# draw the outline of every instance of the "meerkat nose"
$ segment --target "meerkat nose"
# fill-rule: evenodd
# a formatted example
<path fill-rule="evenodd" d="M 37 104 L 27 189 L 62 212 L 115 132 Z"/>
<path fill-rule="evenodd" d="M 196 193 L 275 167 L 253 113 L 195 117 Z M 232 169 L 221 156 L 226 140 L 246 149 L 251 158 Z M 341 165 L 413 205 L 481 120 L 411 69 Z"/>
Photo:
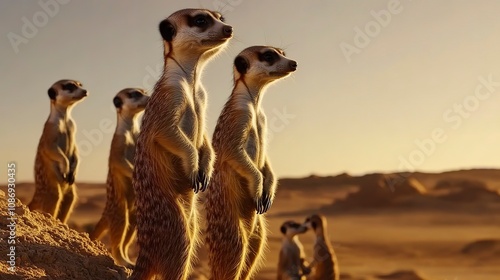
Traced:
<path fill-rule="evenodd" d="M 223 29 L 223 34 L 228 37 L 230 37 L 232 35 L 233 31 L 233 30 L 232 26 L 224 26 Z"/>
<path fill-rule="evenodd" d="M 87 90 L 84 89 L 83 91 L 83 95 L 86 96 L 87 96 Z"/>
<path fill-rule="evenodd" d="M 294 71 L 297 69 L 297 62 L 292 60 L 292 61 L 289 62 L 289 65 L 293 72 Z"/>

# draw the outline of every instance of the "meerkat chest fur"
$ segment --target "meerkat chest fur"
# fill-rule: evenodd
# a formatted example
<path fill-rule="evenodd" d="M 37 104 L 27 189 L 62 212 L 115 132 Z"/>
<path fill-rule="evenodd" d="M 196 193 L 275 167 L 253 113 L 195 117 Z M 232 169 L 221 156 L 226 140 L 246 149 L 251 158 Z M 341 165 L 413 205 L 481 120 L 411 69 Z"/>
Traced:
<path fill-rule="evenodd" d="M 289 256 L 291 256 L 291 259 L 300 259 L 301 256 L 302 246 L 296 235 L 292 239 L 286 238 L 283 241 L 282 246 L 282 250 Z"/>
<path fill-rule="evenodd" d="M 196 147 L 199 147 L 202 141 L 204 126 L 204 116 L 206 105 L 206 93 L 197 76 L 193 78 L 186 76 L 182 69 L 180 69 L 174 65 L 167 66 L 161 82 L 161 93 L 173 95 L 173 98 L 178 100 L 182 105 L 178 113 L 180 115 L 179 126 L 189 139 L 194 142 Z"/>
<path fill-rule="evenodd" d="M 55 110 L 51 110 L 51 113 L 45 125 L 44 131 L 43 135 L 53 135 L 55 139 L 50 139 L 51 141 L 55 141 L 58 147 L 68 156 L 71 154 L 74 146 L 74 136 L 75 126 L 73 121 L 68 113 L 63 115 L 59 113 Z M 50 145 L 54 144 L 49 141 L 45 144 Z"/>

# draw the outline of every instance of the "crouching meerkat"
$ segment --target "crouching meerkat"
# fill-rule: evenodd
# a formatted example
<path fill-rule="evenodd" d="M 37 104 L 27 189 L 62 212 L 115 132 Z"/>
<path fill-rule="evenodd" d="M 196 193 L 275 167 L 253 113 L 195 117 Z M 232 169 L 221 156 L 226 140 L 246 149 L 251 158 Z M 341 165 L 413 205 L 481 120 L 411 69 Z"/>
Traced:
<path fill-rule="evenodd" d="M 324 216 L 316 214 L 306 218 L 304 225 L 309 228 L 312 229 L 316 237 L 313 250 L 314 250 L 314 258 L 309 267 L 313 270 L 311 277 L 308 279 L 317 280 L 339 280 L 339 272 L 337 260 L 332 246 L 329 240 L 327 232 L 327 221 Z"/>
<path fill-rule="evenodd" d="M 200 82 L 200 76 L 209 59 L 213 57 L 232 37 L 232 27 L 226 24 L 220 13 L 201 9 L 184 9 L 174 13 L 159 24 L 159 29 L 164 45 L 164 68 L 163 73 L 156 85 L 144 113 L 141 130 L 138 138 L 133 177 L 133 188 L 136 193 L 137 221 L 137 239 L 140 250 L 131 279 L 149 279 L 156 275 L 156 279 L 187 279 L 192 269 L 194 254 L 199 242 L 199 228 L 195 193 L 206 190 L 213 171 L 214 153 L 205 128 L 206 93 Z"/>
<path fill-rule="evenodd" d="M 262 251 L 267 240 L 265 221 L 263 215 L 270 208 L 274 198 L 277 183 L 265 150 L 266 130 L 266 118 L 261 107 L 261 100 L 266 87 L 272 82 L 287 76 L 296 69 L 298 63 L 287 58 L 281 49 L 265 46 L 253 46 L 242 51 L 234 60 L 234 88 L 219 117 L 213 136 L 213 146 L 217 155 L 214 174 L 209 187 L 210 191 L 206 195 L 206 209 L 207 221 L 206 238 L 212 275 L 211 279 L 218 280 L 249 279 L 256 273 L 262 261 Z"/>
<path fill-rule="evenodd" d="M 298 237 L 299 234 L 305 233 L 308 229 L 305 225 L 300 224 L 293 221 L 285 221 L 280 228 L 283 238 L 282 247 L 280 251 L 278 265 L 278 271 L 277 280 L 305 280 L 305 275 L 309 274 L 310 270 L 306 261 L 303 246 Z"/>
<path fill-rule="evenodd" d="M 36 154 L 35 161 L 34 172 L 36 191 L 29 205 L 30 210 L 36 210 L 48 213 L 62 222 L 66 223 L 76 200 L 76 193 L 75 180 L 79 161 L 77 147 L 75 143 L 75 137 L 76 127 L 75 123 L 71 117 L 71 111 L 76 104 L 87 96 L 87 90 L 83 88 L 81 82 L 66 79 L 57 81 L 49 88 L 48 93 L 50 100 L 50 113 L 48 118 L 45 123 Z"/>
<path fill-rule="evenodd" d="M 149 99 L 144 90 L 139 88 L 126 88 L 117 93 L 113 99 L 113 103 L 117 111 L 117 125 L 113 136 L 108 160 L 107 193 L 107 198 L 106 205 L 101 217 L 94 230 L 90 235 L 91 240 L 97 240 L 106 230 L 110 230 L 111 252 L 116 262 L 120 265 L 131 266 L 132 264 L 128 256 L 128 248 L 133 239 L 136 227 L 135 194 L 132 187 L 132 174 L 134 166 L 134 159 L 136 142 L 139 132 L 139 126 L 137 120 L 140 114 L 144 109 Z"/>

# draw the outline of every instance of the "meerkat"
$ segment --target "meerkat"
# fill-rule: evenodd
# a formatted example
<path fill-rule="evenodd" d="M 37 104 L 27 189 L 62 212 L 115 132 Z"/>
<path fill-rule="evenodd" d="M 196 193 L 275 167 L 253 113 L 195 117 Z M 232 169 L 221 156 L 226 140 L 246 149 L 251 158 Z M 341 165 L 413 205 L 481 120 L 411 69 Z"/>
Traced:
<path fill-rule="evenodd" d="M 282 224 L 280 229 L 283 236 L 282 249 L 281 247 L 278 264 L 278 273 L 277 280 L 305 280 L 305 275 L 309 274 L 310 270 L 305 259 L 306 257 L 303 246 L 298 237 L 299 234 L 305 233 L 308 229 L 306 226 L 292 221 L 287 221 Z"/>
<path fill-rule="evenodd" d="M 306 218 L 304 225 L 310 229 L 312 229 L 316 237 L 314 245 L 314 258 L 309 267 L 313 269 L 312 276 L 308 279 L 315 280 L 339 280 L 339 271 L 336 256 L 327 234 L 327 221 L 324 216 L 316 214 Z"/>
<path fill-rule="evenodd" d="M 164 70 L 146 107 L 136 148 L 135 167 L 133 173 L 133 188 L 137 195 L 136 203 L 137 215 L 137 240 L 140 250 L 131 279 L 149 279 L 154 276 L 158 279 L 187 279 L 192 269 L 195 252 L 199 243 L 199 230 L 196 193 L 205 191 L 212 175 L 215 155 L 205 129 L 205 115 L 207 96 L 200 79 L 203 69 L 211 58 L 226 45 L 232 35 L 232 27 L 226 24 L 220 13 L 202 9 L 184 9 L 174 13 L 159 24 L 159 29 L 164 45 Z"/>
<path fill-rule="evenodd" d="M 265 151 L 266 129 L 266 118 L 260 104 L 266 87 L 274 81 L 285 77 L 296 70 L 297 63 L 285 57 L 283 50 L 267 46 L 253 46 L 242 51 L 234 60 L 234 88 L 219 117 L 213 136 L 213 145 L 216 155 L 215 170 L 206 195 L 206 237 L 213 280 L 250 279 L 257 271 L 262 262 L 262 252 L 267 239 L 265 220 L 261 214 L 266 213 L 274 200 L 277 184 L 269 159 Z"/>
<path fill-rule="evenodd" d="M 135 200 L 135 194 L 132 187 L 132 175 L 134 164 L 135 147 L 139 131 L 138 118 L 140 114 L 144 110 L 149 98 L 143 89 L 137 88 L 126 88 L 117 93 L 113 99 L 113 103 L 117 112 L 117 125 L 112 139 L 108 163 L 107 192 L 107 198 L 106 205 L 101 217 L 94 230 L 90 235 L 91 240 L 97 240 L 108 229 L 110 233 L 111 253 L 118 265 L 133 266 L 128 255 L 128 248 L 134 236 L 136 225 Z"/>
<path fill-rule="evenodd" d="M 71 111 L 76 104 L 87 96 L 88 92 L 83 88 L 80 82 L 73 80 L 66 79 L 57 81 L 49 88 L 48 93 L 50 100 L 50 114 L 44 125 L 43 131 L 38 146 L 35 159 L 34 173 L 36 190 L 33 197 L 29 205 L 30 210 L 35 210 L 48 213 L 62 222 L 66 224 L 77 198 L 76 193 L 75 180 L 79 162 L 78 151 L 75 142 L 76 125 L 71 116 Z"/>

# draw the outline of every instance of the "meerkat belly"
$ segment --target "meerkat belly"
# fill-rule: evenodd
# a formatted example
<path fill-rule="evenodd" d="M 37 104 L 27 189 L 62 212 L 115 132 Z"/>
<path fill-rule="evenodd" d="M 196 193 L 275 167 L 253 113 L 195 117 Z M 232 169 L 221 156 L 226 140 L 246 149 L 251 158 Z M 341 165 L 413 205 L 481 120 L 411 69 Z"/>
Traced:
<path fill-rule="evenodd" d="M 260 143 L 258 135 L 256 131 L 252 129 L 249 133 L 248 138 L 246 142 L 245 149 L 249 157 L 256 163 L 260 161 Z"/>
<path fill-rule="evenodd" d="M 57 137 L 57 144 L 67 157 L 70 162 L 71 164 L 73 160 L 73 153 L 72 155 L 73 148 L 72 135 L 70 129 L 67 125 L 63 124 L 61 125 L 60 126 L 59 131 Z"/>
<path fill-rule="evenodd" d="M 189 139 L 194 141 L 198 136 L 198 119 L 195 111 L 192 107 L 188 106 L 181 117 L 179 125 L 182 131 L 186 134 Z"/>

